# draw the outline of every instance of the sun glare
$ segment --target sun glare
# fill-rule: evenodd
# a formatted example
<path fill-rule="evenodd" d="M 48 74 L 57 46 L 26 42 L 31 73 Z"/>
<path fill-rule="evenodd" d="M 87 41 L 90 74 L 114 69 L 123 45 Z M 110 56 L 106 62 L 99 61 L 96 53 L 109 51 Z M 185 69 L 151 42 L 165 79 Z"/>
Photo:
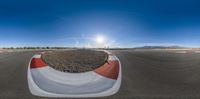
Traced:
<path fill-rule="evenodd" d="M 97 36 L 96 38 L 96 42 L 100 44 L 104 43 L 105 39 L 103 36 Z"/>

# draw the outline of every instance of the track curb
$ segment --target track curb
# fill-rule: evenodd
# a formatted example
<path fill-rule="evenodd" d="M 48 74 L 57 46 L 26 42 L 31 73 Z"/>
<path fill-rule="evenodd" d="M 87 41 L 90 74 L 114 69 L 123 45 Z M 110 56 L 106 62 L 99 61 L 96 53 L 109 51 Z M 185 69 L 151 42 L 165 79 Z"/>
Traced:
<path fill-rule="evenodd" d="M 34 95 L 44 97 L 78 97 L 98 97 L 109 96 L 114 94 L 117 93 L 120 87 L 121 83 L 122 76 L 121 72 L 121 63 L 117 57 L 111 53 L 107 51 L 104 51 L 109 55 L 108 62 L 96 69 L 92 71 L 81 73 L 74 73 L 76 74 L 70 73 L 65 73 L 55 70 L 52 68 L 48 66 L 42 61 L 40 60 L 41 58 L 41 54 L 35 55 L 32 57 L 29 63 L 28 72 L 28 84 L 30 92 Z"/>

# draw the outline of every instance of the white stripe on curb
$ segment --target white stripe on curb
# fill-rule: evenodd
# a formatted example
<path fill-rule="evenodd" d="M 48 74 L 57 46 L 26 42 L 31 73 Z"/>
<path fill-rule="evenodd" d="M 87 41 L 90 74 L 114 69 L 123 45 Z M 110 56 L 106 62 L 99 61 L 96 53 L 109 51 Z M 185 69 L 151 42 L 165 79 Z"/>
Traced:
<path fill-rule="evenodd" d="M 105 77 L 93 71 L 82 73 L 66 73 L 55 70 L 51 67 L 47 66 L 40 68 L 31 68 L 30 66 L 31 62 L 29 63 L 28 74 L 28 82 L 29 88 L 32 94 L 35 95 L 45 97 L 96 97 L 109 96 L 115 94 L 119 90 L 121 83 L 121 64 L 119 60 L 116 56 L 112 55 L 109 55 L 109 57 L 108 61 L 118 60 L 119 64 L 119 68 L 118 75 L 117 79 L 113 79 Z M 35 55 L 31 60 L 34 58 L 41 58 L 41 55 Z"/>

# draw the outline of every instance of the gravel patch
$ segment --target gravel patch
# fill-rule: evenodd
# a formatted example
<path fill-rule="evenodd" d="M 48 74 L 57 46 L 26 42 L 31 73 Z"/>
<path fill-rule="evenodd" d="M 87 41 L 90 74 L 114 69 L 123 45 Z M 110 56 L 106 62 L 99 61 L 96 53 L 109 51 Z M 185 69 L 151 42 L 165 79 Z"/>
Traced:
<path fill-rule="evenodd" d="M 47 52 L 41 56 L 45 63 L 46 63 L 51 67 L 55 69 L 63 72 L 78 73 L 84 72 L 91 71 L 95 69 L 104 64 L 107 60 L 108 56 L 105 52 L 101 51 L 90 50 L 83 49 L 79 50 L 75 50 L 65 51 L 61 51 Z"/>

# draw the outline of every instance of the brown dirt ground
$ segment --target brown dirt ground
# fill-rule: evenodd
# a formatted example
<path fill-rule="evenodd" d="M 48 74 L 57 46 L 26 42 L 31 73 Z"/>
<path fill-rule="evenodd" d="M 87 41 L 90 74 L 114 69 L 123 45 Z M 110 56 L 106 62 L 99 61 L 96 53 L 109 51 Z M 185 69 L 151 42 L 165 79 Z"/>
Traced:
<path fill-rule="evenodd" d="M 84 72 L 91 71 L 95 69 L 104 64 L 107 60 L 108 56 L 105 52 L 101 51 L 90 50 L 82 49 L 81 50 L 77 50 L 61 51 L 47 52 L 41 56 L 45 63 L 46 63 L 50 66 L 55 69 L 63 72 L 78 73 Z"/>

